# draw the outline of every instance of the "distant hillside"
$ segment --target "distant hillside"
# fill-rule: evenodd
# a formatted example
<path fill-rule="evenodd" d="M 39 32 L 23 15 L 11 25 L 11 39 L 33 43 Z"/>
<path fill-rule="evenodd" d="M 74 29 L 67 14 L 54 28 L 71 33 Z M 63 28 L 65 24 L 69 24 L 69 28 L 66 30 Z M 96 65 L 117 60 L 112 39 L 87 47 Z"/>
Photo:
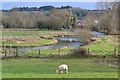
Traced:
<path fill-rule="evenodd" d="M 73 7 L 69 6 L 63 6 L 59 7 L 49 6 L 42 6 L 40 7 L 16 7 L 8 10 L 4 10 L 3 8 L 2 12 L 15 11 L 13 10 L 20 11 L 49 11 L 53 9 L 68 9 Z"/>

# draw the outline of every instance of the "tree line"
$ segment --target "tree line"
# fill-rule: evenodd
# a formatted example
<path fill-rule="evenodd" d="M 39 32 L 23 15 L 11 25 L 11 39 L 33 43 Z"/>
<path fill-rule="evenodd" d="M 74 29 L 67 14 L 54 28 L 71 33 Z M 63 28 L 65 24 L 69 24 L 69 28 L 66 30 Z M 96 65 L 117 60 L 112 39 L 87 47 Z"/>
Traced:
<path fill-rule="evenodd" d="M 25 8 L 25 10 L 23 6 L 24 11 L 18 10 L 21 8 L 15 8 L 11 9 L 7 12 L 2 11 L 2 24 L 4 28 L 31 28 L 46 29 L 56 29 L 65 28 L 70 29 L 71 27 L 75 27 L 76 23 L 76 19 L 78 18 L 82 18 L 83 16 L 87 15 L 87 11 L 79 8 L 73 8 L 69 6 L 63 6 L 60 8 L 55 8 L 51 6 L 43 6 L 45 7 L 40 7 L 41 11 L 40 11 L 35 8 L 31 11 L 25 11 L 31 8 Z M 33 11 L 36 10 L 38 11 Z"/>
<path fill-rule="evenodd" d="M 15 7 L 11 9 L 7 10 L 3 9 L 2 12 L 7 12 L 15 10 L 18 11 L 50 11 L 52 9 L 68 9 L 73 7 L 71 6 L 63 6 L 59 7 L 49 6 L 42 6 L 40 7 Z"/>
<path fill-rule="evenodd" d="M 20 11 L 18 10 L 19 8 L 16 9 L 16 8 L 11 9 L 7 12 L 2 11 L 2 21 L 1 21 L 4 28 L 30 28 L 47 29 L 56 29 L 65 28 L 69 29 L 72 28 L 70 27 L 75 28 L 77 23 L 75 22 L 78 20 L 82 20 L 83 24 L 84 22 L 84 27 L 85 29 L 89 29 L 95 31 L 95 30 L 98 31 L 106 32 L 108 34 L 116 34 L 119 30 L 119 25 L 118 27 L 119 20 L 118 15 L 120 10 L 119 6 L 120 2 L 119 3 L 117 2 L 99 2 L 97 5 L 98 10 L 87 10 L 79 8 L 75 8 L 70 6 L 63 6 L 59 8 L 59 7 L 56 8 L 52 6 L 43 6 L 38 9 L 43 9 L 40 11 L 35 8 L 38 11 L 34 11 L 34 8 L 33 11 Z M 26 10 L 30 8 L 28 8 L 23 8 L 23 10 Z"/>

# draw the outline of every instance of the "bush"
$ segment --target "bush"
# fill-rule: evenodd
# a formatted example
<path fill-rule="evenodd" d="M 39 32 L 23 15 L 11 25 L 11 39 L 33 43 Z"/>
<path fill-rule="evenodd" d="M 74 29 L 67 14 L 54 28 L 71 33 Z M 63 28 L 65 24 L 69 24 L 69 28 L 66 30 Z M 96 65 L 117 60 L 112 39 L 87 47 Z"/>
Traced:
<path fill-rule="evenodd" d="M 88 56 L 87 50 L 84 48 L 80 48 L 78 49 L 74 49 L 70 55 L 72 56 L 79 57 L 83 57 Z"/>
<path fill-rule="evenodd" d="M 86 28 L 84 29 L 76 28 L 75 31 L 78 35 L 80 37 L 81 41 L 83 44 L 87 44 L 90 43 L 91 37 L 91 31 L 90 30 Z"/>

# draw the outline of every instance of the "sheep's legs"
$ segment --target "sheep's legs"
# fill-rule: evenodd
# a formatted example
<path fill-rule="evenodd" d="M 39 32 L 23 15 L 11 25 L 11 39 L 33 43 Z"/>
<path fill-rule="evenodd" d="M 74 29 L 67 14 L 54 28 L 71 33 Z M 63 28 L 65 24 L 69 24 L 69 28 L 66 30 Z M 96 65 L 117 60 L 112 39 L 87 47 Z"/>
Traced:
<path fill-rule="evenodd" d="M 68 71 L 69 70 L 65 69 L 65 73 L 68 73 Z"/>
<path fill-rule="evenodd" d="M 68 73 L 68 70 L 66 70 L 66 73 Z"/>

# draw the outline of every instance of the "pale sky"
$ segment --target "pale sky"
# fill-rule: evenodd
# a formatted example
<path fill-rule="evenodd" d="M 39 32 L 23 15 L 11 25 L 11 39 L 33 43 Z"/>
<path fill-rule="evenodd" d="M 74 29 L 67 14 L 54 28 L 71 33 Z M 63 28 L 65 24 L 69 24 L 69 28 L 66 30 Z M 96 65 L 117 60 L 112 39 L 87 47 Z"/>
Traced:
<path fill-rule="evenodd" d="M 14 7 L 37 7 L 46 6 L 50 5 L 56 7 L 66 6 L 79 7 L 85 9 L 96 9 L 95 5 L 96 7 L 96 2 L 2 2 L 2 9 L 10 9 Z"/>

